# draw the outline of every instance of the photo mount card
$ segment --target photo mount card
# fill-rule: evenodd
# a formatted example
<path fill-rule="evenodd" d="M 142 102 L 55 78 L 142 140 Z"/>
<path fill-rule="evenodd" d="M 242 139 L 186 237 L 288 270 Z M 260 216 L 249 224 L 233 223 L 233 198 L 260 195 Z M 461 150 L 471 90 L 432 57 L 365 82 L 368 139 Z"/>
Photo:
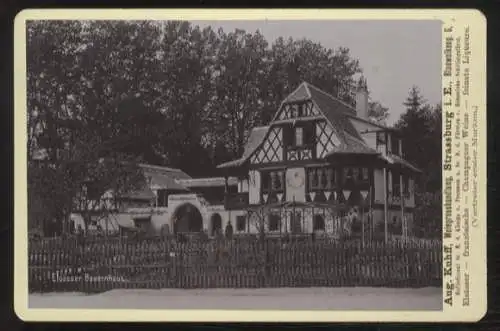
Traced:
<path fill-rule="evenodd" d="M 201 10 L 185 9 L 57 10 L 28 9 L 18 13 L 15 22 L 15 312 L 24 321 L 357 322 L 465 322 L 480 320 L 487 311 L 486 249 L 486 18 L 478 10 L 343 10 Z"/>

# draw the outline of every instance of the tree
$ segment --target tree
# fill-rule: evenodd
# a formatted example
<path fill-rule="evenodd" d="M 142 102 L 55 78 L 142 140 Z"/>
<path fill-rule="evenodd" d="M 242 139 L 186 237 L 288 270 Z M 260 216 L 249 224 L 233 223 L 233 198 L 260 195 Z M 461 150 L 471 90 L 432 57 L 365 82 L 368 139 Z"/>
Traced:
<path fill-rule="evenodd" d="M 279 38 L 271 46 L 259 32 L 251 33 L 240 30 L 215 32 L 210 27 L 203 29 L 182 21 L 155 22 L 151 21 L 33 21 L 28 24 L 27 62 L 28 66 L 28 94 L 29 160 L 39 149 L 47 152 L 46 166 L 29 168 L 37 173 L 29 185 L 43 197 L 56 189 L 62 191 L 58 204 L 66 215 L 86 180 L 96 177 L 108 187 L 113 184 L 109 177 L 116 175 L 115 171 L 135 177 L 134 171 L 100 165 L 99 159 L 112 159 L 118 168 L 125 163 L 143 162 L 181 168 L 194 176 L 210 176 L 216 173 L 215 166 L 241 154 L 251 128 L 268 122 L 285 96 L 303 81 L 307 81 L 347 102 L 353 102 L 351 91 L 354 84 L 354 75 L 361 72 L 358 61 L 352 58 L 347 48 L 329 49 L 307 39 L 294 40 Z M 42 178 L 52 178 L 54 186 L 39 187 Z M 373 106 L 375 117 L 383 117 L 383 107 Z M 124 186 L 135 186 L 125 179 Z M 63 189 L 56 186 L 61 183 L 65 183 Z M 97 191 L 106 192 L 106 186 Z"/>
<path fill-rule="evenodd" d="M 407 108 L 405 113 L 402 114 L 395 126 L 401 133 L 403 137 L 405 158 L 425 171 L 420 184 L 424 191 L 433 191 L 441 189 L 441 185 L 440 172 L 433 171 L 441 165 L 441 110 L 440 106 L 433 107 L 425 103 L 425 100 L 417 87 L 412 87 L 408 97 L 404 104 Z"/>
<path fill-rule="evenodd" d="M 441 168 L 441 157 L 442 123 L 441 106 L 437 105 L 433 107 L 425 103 L 425 101 L 418 88 L 414 86 L 410 91 L 409 95 L 404 104 L 407 108 L 405 113 L 402 114 L 395 126 L 402 133 L 404 144 L 403 148 L 405 159 L 418 166 L 423 171 L 416 182 L 415 193 L 415 200 L 417 207 L 415 211 L 415 225 L 418 231 L 423 235 L 427 236 L 441 233 L 441 223 L 437 221 L 442 219 L 441 210 L 441 190 L 442 186 L 441 171 L 435 171 Z"/>
<path fill-rule="evenodd" d="M 220 124 L 215 127 L 217 140 L 222 139 L 235 158 L 242 154 L 248 133 L 257 123 L 257 119 L 261 105 L 261 85 L 264 77 L 267 52 L 267 42 L 259 32 L 252 34 L 238 29 L 233 32 L 224 33 L 221 29 L 218 34 L 220 41 L 219 50 L 214 69 L 215 97 L 213 107 L 213 121 Z"/>
<path fill-rule="evenodd" d="M 128 70 L 117 70 L 112 66 L 119 66 L 120 61 L 109 61 L 109 57 L 113 58 L 117 51 L 109 49 L 117 45 L 128 27 L 120 24 L 73 21 L 32 21 L 28 27 L 28 107 L 29 157 L 33 157 L 33 150 L 47 150 L 47 157 L 44 161 L 32 164 L 29 168 L 29 194 L 43 203 L 32 203 L 32 206 L 43 204 L 48 207 L 45 216 L 62 221 L 66 219 L 74 208 L 75 198 L 80 195 L 87 182 L 92 178 L 98 165 L 99 179 L 103 185 L 112 185 L 114 190 L 126 190 L 132 187 L 131 180 L 123 180 L 123 176 L 116 177 L 116 171 L 122 171 L 131 178 L 135 178 L 135 171 L 127 172 L 123 160 L 132 161 L 128 156 L 117 153 L 123 146 L 137 141 L 137 136 L 124 135 L 117 120 L 121 103 L 131 92 L 131 85 L 122 81 L 134 81 Z M 108 39 L 112 37 L 106 34 L 114 27 L 121 32 L 114 35 L 114 42 Z M 110 166 L 100 164 L 103 157 L 117 162 Z M 102 178 L 116 178 L 117 182 L 110 182 Z M 125 59 L 127 54 L 122 50 L 121 56 Z M 144 39 L 134 39 L 143 43 Z M 141 91 L 141 86 L 136 86 L 137 90 Z M 114 184 L 123 184 L 119 188 Z"/>
<path fill-rule="evenodd" d="M 381 102 L 373 101 L 369 103 L 369 109 L 368 114 L 369 118 L 381 124 L 385 124 L 385 122 L 389 115 L 389 111 L 387 107 L 382 106 Z"/>
<path fill-rule="evenodd" d="M 134 191 L 142 189 L 146 184 L 142 169 L 134 162 L 122 155 L 114 155 L 113 157 L 103 158 L 99 158 L 95 163 L 88 160 L 81 166 L 86 168 L 86 175 L 79 183 L 72 206 L 72 210 L 81 214 L 84 221 L 86 230 L 91 222 L 106 218 L 112 213 L 121 209 L 121 199 L 124 195 Z"/>
<path fill-rule="evenodd" d="M 218 125 L 214 136 L 222 140 L 234 157 L 240 156 L 251 128 L 258 125 L 266 125 L 270 120 L 287 94 L 291 93 L 302 81 L 306 81 L 347 102 L 353 103 L 351 91 L 354 84 L 354 75 L 361 72 L 358 61 L 351 58 L 347 48 L 339 48 L 335 51 L 324 47 L 320 44 L 306 39 L 299 40 L 279 38 L 269 47 L 267 42 L 258 31 L 253 34 L 240 30 L 229 33 L 219 32 L 220 43 L 219 47 L 220 51 L 217 57 L 216 75 L 217 97 L 216 109 L 222 111 L 215 118 Z"/>

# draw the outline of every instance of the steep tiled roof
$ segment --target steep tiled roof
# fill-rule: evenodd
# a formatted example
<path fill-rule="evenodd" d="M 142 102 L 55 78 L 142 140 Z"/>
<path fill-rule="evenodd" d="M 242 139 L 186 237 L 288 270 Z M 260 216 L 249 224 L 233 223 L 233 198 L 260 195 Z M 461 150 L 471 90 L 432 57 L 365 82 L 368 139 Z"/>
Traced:
<path fill-rule="evenodd" d="M 150 185 L 152 187 L 157 187 L 161 189 L 176 190 L 186 190 L 186 188 L 178 183 L 177 183 L 176 179 L 191 179 L 191 177 L 179 169 L 172 168 L 146 164 L 139 165 L 144 169 L 144 175 L 151 180 Z"/>
<path fill-rule="evenodd" d="M 152 188 L 182 191 L 188 191 L 188 189 L 176 181 L 178 179 L 190 179 L 191 177 L 179 169 L 147 164 L 140 164 L 139 166 L 143 169 L 143 173 L 147 181 L 151 181 L 141 189 L 124 195 L 121 197 L 127 198 L 145 200 L 150 200 L 155 198 Z"/>
<path fill-rule="evenodd" d="M 225 168 L 236 167 L 242 165 L 250 156 L 263 142 L 270 127 L 268 126 L 263 126 L 259 127 L 256 127 L 251 130 L 250 134 L 244 149 L 243 155 L 238 159 L 228 162 L 222 164 L 217 167 L 220 168 Z"/>
<path fill-rule="evenodd" d="M 367 146 L 351 121 L 352 118 L 356 118 L 356 110 L 351 106 L 328 93 L 306 82 L 304 82 L 291 93 L 282 102 L 280 109 L 287 103 L 291 102 L 306 101 L 312 101 L 329 123 L 337 134 L 341 144 L 334 149 L 329 155 L 337 153 L 368 154 L 377 154 L 377 152 Z M 242 157 L 236 160 L 222 164 L 219 168 L 234 167 L 242 165 L 254 151 L 260 146 L 269 130 L 270 126 L 256 128 L 255 137 L 253 130 L 248 142 L 245 147 L 245 151 Z M 271 122 L 275 121 L 279 113 L 279 109 L 275 116 Z"/>
<path fill-rule="evenodd" d="M 409 162 L 398 156 L 393 154 L 389 155 L 383 156 L 384 160 L 391 164 L 398 164 L 402 166 L 410 169 L 415 172 L 421 173 L 422 171 L 417 167 Z"/>
<path fill-rule="evenodd" d="M 149 186 L 145 186 L 144 188 L 120 195 L 121 198 L 133 199 L 142 200 L 151 200 L 155 199 L 155 196 L 153 192 Z"/>
<path fill-rule="evenodd" d="M 339 146 L 335 146 L 331 152 L 327 153 L 326 157 L 327 156 L 338 154 L 374 154 L 372 155 L 380 154 L 376 150 L 369 147 L 362 141 L 358 139 L 353 137 L 349 134 L 345 134 L 344 138 L 347 143 L 344 143 Z"/>
<path fill-rule="evenodd" d="M 310 92 L 311 100 L 316 103 L 319 109 L 328 120 L 335 130 L 340 134 L 346 132 L 357 138 L 361 138 L 356 130 L 346 115 L 355 115 L 356 113 L 354 109 L 345 103 L 312 85 L 306 83 L 302 83 L 307 86 L 307 87 Z"/>

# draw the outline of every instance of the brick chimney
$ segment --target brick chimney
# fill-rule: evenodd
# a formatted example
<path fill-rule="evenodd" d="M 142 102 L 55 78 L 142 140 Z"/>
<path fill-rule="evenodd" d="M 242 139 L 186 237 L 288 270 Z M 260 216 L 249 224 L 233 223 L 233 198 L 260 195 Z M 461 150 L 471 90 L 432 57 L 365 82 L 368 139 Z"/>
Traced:
<path fill-rule="evenodd" d="M 368 93 L 366 79 L 362 76 L 361 76 L 358 82 L 356 89 L 355 101 L 356 105 L 356 110 L 357 116 L 363 119 L 367 119 L 369 118 L 368 113 Z"/>

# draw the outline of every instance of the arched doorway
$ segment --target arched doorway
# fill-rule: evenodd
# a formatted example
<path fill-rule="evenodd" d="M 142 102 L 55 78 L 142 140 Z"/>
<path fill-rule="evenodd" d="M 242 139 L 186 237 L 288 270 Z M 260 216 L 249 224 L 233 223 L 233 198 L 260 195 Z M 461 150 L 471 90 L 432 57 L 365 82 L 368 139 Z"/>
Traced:
<path fill-rule="evenodd" d="M 211 217 L 211 236 L 215 236 L 219 231 L 222 232 L 222 219 L 220 214 L 216 213 L 214 213 Z"/>
<path fill-rule="evenodd" d="M 175 211 L 173 215 L 173 221 L 174 233 L 199 232 L 203 232 L 203 219 L 201 214 L 197 207 L 190 203 L 186 203 L 179 206 Z"/>

